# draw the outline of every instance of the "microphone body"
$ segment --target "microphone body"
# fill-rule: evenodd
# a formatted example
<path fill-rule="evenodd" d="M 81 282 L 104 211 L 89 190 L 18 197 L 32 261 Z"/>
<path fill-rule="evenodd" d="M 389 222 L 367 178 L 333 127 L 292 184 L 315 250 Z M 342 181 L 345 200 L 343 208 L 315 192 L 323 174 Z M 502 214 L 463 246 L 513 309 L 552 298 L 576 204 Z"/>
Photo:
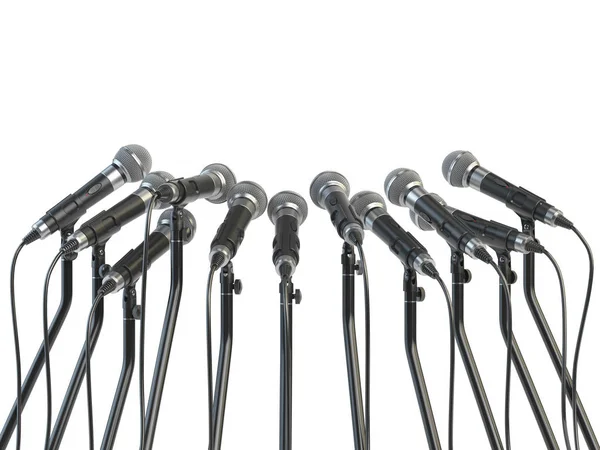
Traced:
<path fill-rule="evenodd" d="M 479 165 L 478 161 L 472 153 L 465 151 L 457 151 L 449 154 L 445 159 L 442 166 L 442 171 L 445 178 L 453 187 L 471 187 L 503 203 L 510 209 L 517 213 L 520 217 L 540 221 L 552 226 L 559 226 L 570 229 L 573 224 L 565 218 L 562 212 L 547 202 L 542 198 L 521 187 L 516 186 Z"/>
<path fill-rule="evenodd" d="M 151 170 L 152 160 L 147 150 L 137 145 L 130 145 L 121 148 L 117 153 L 112 163 L 100 173 L 74 193 L 67 196 L 52 208 L 32 226 L 32 230 L 40 239 L 44 239 L 56 231 L 72 225 L 87 212 L 88 208 L 92 206 L 126 183 L 140 180 Z"/>

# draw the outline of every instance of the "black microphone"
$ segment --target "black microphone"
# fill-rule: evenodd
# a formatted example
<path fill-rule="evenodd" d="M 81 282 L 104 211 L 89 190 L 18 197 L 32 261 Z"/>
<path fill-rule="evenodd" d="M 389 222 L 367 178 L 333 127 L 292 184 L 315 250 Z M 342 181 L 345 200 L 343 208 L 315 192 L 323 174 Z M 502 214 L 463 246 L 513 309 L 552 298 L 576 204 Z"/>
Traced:
<path fill-rule="evenodd" d="M 199 175 L 193 177 L 176 179 L 163 184 L 158 189 L 159 198 L 162 202 L 174 205 L 183 205 L 188 204 L 200 198 L 206 198 L 209 202 L 216 203 L 221 203 L 226 200 L 229 189 L 236 184 L 236 179 L 234 174 L 226 165 L 216 163 L 206 166 Z"/>
<path fill-rule="evenodd" d="M 495 221 L 489 221 L 449 206 L 436 194 L 430 194 L 455 217 L 465 224 L 470 229 L 477 234 L 484 244 L 489 246 L 498 251 L 514 251 L 525 254 L 532 252 L 537 253 L 543 253 L 544 247 L 536 241 L 533 237 L 521 232 L 517 229 Z M 426 222 L 412 211 L 410 211 L 410 217 L 414 224 L 423 231 L 428 231 L 433 230 L 430 224 Z"/>
<path fill-rule="evenodd" d="M 308 207 L 306 202 L 303 197 L 296 193 L 291 191 L 282 191 L 271 198 L 268 204 L 268 215 L 271 221 L 275 226 L 275 237 L 273 241 L 273 260 L 277 273 L 281 276 L 292 276 L 299 262 L 299 255 L 300 243 L 298 235 L 299 227 L 306 219 L 308 212 Z"/>
<path fill-rule="evenodd" d="M 444 238 L 451 247 L 472 257 L 488 263 L 493 260 L 491 256 L 487 251 L 483 243 L 470 229 L 457 219 L 439 203 L 439 201 L 423 188 L 423 183 L 418 173 L 412 170 L 400 168 L 390 172 L 385 181 L 384 188 L 387 196 L 391 203 L 411 209 L 434 228 L 440 236 Z"/>
<path fill-rule="evenodd" d="M 143 255 L 144 244 L 143 242 L 136 248 L 131 250 L 118 261 L 103 278 L 103 283 L 102 288 L 105 295 L 119 291 L 125 287 L 134 284 L 141 277 L 142 273 Z M 172 209 L 168 209 L 161 214 L 158 221 L 156 229 L 149 235 L 148 248 L 148 268 L 150 268 L 152 263 L 159 259 L 169 249 L 171 236 L 171 223 Z M 183 212 L 183 224 L 184 228 L 183 241 L 184 245 L 190 242 L 194 237 L 196 230 L 196 221 L 192 213 L 184 209 Z"/>
<path fill-rule="evenodd" d="M 258 218 L 265 212 L 267 205 L 267 195 L 259 184 L 249 181 L 244 181 L 234 185 L 229 191 L 227 195 L 227 201 L 229 209 L 224 221 L 220 226 L 212 242 L 209 257 L 211 265 L 218 269 L 224 267 L 236 254 L 239 247 L 244 239 L 245 231 L 251 220 Z"/>
<path fill-rule="evenodd" d="M 506 206 L 514 211 L 521 217 L 540 221 L 554 227 L 558 226 L 568 229 L 572 228 L 574 224 L 565 218 L 562 212 L 538 196 L 521 187 L 516 186 L 483 168 L 473 154 L 467 151 L 456 151 L 449 154 L 443 161 L 442 170 L 444 177 L 449 184 L 456 187 L 471 187 L 497 200 L 504 202 Z"/>
<path fill-rule="evenodd" d="M 149 153 L 144 147 L 137 145 L 129 145 L 121 148 L 116 154 L 112 163 L 99 174 L 74 193 L 68 196 L 52 208 L 39 220 L 32 226 L 32 230 L 23 240 L 27 245 L 38 239 L 44 239 L 53 233 L 66 227 L 71 226 L 86 213 L 88 208 L 92 206 L 120 187 L 127 182 L 138 182 L 150 172 L 152 164 L 152 159 Z"/>
<path fill-rule="evenodd" d="M 83 224 L 63 245 L 61 249 L 65 254 L 79 252 L 89 247 L 106 241 L 115 234 L 125 225 L 144 214 L 149 203 L 156 194 L 156 189 L 166 181 L 170 180 L 173 176 L 166 172 L 158 171 L 149 174 L 144 178 L 139 188 L 127 197 L 108 210 L 101 212 Z M 159 199 L 155 203 L 154 209 L 163 209 L 170 206 Z"/>
<path fill-rule="evenodd" d="M 315 205 L 322 209 L 326 209 L 329 212 L 331 221 L 337 231 L 339 236 L 352 246 L 363 243 L 364 232 L 361 224 L 352 210 L 349 201 L 350 185 L 347 179 L 339 173 L 331 171 L 327 171 L 319 174 L 315 177 L 310 186 L 310 196 Z"/>
<path fill-rule="evenodd" d="M 398 257 L 405 267 L 409 267 L 421 274 L 434 278 L 438 273 L 433 259 L 428 253 L 426 248 L 411 234 L 403 229 L 388 213 L 384 199 L 377 193 L 370 191 L 361 191 L 353 196 L 350 202 L 365 229 L 370 230 L 386 244 L 392 253 Z"/>

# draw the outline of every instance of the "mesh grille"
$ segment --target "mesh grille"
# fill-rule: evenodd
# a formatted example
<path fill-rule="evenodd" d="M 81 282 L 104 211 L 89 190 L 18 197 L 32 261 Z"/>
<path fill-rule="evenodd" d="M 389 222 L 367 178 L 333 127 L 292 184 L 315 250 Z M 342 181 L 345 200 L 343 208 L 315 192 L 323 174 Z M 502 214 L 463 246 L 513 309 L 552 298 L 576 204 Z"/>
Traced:
<path fill-rule="evenodd" d="M 143 146 L 133 144 L 120 148 L 115 156 L 114 160 L 125 170 L 128 181 L 135 182 L 142 180 L 150 171 L 152 166 L 152 159 L 149 153 Z"/>
<path fill-rule="evenodd" d="M 227 196 L 227 199 L 230 207 L 234 200 L 241 197 L 243 198 L 247 198 L 255 203 L 256 209 L 253 215 L 253 219 L 260 217 L 266 210 L 268 198 L 265 192 L 261 186 L 256 183 L 249 181 L 243 181 L 238 183 L 231 188 Z"/>
<path fill-rule="evenodd" d="M 318 207 L 323 208 L 321 204 L 322 199 L 320 197 L 320 193 L 324 187 L 331 185 L 337 185 L 342 187 L 346 191 L 346 195 L 349 195 L 350 191 L 350 185 L 348 181 L 344 176 L 337 172 L 327 171 L 319 174 L 315 177 L 310 186 L 310 196 L 312 200 Z"/>
<path fill-rule="evenodd" d="M 350 203 L 354 210 L 360 221 L 364 223 L 365 218 L 369 211 L 375 207 L 379 207 L 387 211 L 385 201 L 383 197 L 376 193 L 371 191 L 362 191 L 357 193 L 351 198 Z"/>
<path fill-rule="evenodd" d="M 300 226 L 306 219 L 308 212 L 308 205 L 302 196 L 292 191 L 282 191 L 272 197 L 268 204 L 268 215 L 271 221 L 275 223 L 274 213 L 276 213 L 282 206 L 293 204 L 295 210 L 297 210 L 300 216 L 299 221 Z"/>
<path fill-rule="evenodd" d="M 224 185 L 220 187 L 222 188 L 218 196 L 214 198 L 206 199 L 212 203 L 222 203 L 226 201 L 229 190 L 236 184 L 236 179 L 234 174 L 226 165 L 218 163 L 214 163 L 207 166 L 203 169 L 201 173 L 210 172 L 217 173 L 220 175 L 219 178 L 224 180 Z"/>
<path fill-rule="evenodd" d="M 401 168 L 393 171 L 387 176 L 384 185 L 384 187 L 388 200 L 392 203 L 399 206 L 406 206 L 404 202 L 409 188 L 416 184 L 421 185 L 422 187 L 422 182 L 418 173 L 409 169 Z"/>
<path fill-rule="evenodd" d="M 478 162 L 474 155 L 467 151 L 456 151 L 449 154 L 444 160 L 442 166 L 442 172 L 444 177 L 448 183 L 455 187 L 468 187 L 463 182 L 464 177 L 472 164 Z"/>

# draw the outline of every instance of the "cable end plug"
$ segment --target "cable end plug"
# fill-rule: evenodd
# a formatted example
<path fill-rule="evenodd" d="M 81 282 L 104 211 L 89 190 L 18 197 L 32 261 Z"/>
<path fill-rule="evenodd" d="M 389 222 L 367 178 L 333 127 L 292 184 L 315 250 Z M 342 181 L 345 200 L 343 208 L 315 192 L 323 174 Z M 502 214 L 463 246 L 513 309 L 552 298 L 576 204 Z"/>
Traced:
<path fill-rule="evenodd" d="M 554 224 L 556 225 L 556 226 L 570 230 L 573 228 L 573 223 L 561 214 L 556 217 Z"/>
<path fill-rule="evenodd" d="M 70 239 L 62 245 L 60 250 L 62 254 L 67 255 L 76 252 L 79 247 L 79 242 L 75 239 Z"/>
<path fill-rule="evenodd" d="M 428 262 L 422 265 L 421 270 L 424 275 L 428 276 L 433 279 L 436 279 L 439 275 L 439 273 L 436 268 L 433 264 Z"/>
<path fill-rule="evenodd" d="M 111 279 L 105 282 L 104 282 L 102 286 L 100 287 L 98 291 L 98 295 L 106 296 L 106 295 L 110 294 L 116 290 L 117 286 L 117 282 Z"/>
<path fill-rule="evenodd" d="M 23 238 L 22 242 L 26 245 L 28 245 L 32 243 L 41 238 L 41 236 L 37 230 L 33 229 Z"/>
<path fill-rule="evenodd" d="M 531 253 L 531 252 L 536 253 L 540 253 L 538 254 L 544 253 L 545 249 L 544 246 L 539 243 L 535 241 L 530 241 L 525 244 L 525 250 Z"/>
<path fill-rule="evenodd" d="M 492 257 L 487 250 L 483 247 L 478 247 L 473 253 L 474 258 L 479 260 L 487 264 L 489 264 L 493 262 L 493 258 Z"/>

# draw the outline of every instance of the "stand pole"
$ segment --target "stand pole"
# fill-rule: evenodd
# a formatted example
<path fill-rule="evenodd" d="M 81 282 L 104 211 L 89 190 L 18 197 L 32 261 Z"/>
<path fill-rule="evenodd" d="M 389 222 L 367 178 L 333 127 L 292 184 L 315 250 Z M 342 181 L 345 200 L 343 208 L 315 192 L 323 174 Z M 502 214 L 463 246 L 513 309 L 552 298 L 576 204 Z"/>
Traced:
<path fill-rule="evenodd" d="M 136 318 L 135 314 L 137 295 L 135 285 L 126 287 L 123 291 L 123 360 L 121 373 L 115 393 L 113 402 L 101 446 L 101 450 L 112 450 L 115 442 L 121 418 L 126 401 L 135 365 L 135 322 Z"/>
<path fill-rule="evenodd" d="M 294 293 L 294 288 L 293 283 L 290 277 L 284 276 L 281 280 L 279 287 L 280 295 L 280 446 L 280 450 L 292 450 L 292 380 L 293 372 L 292 367 L 293 355 L 293 299 L 295 298 L 298 304 L 301 300 L 301 295 L 299 290 Z"/>
<path fill-rule="evenodd" d="M 430 450 L 440 450 L 442 449 L 431 405 L 425 380 L 420 361 L 417 345 L 417 308 L 418 302 L 424 300 L 424 291 L 417 286 L 417 276 L 414 270 L 407 268 L 404 273 L 405 315 L 405 343 L 406 353 L 420 410 L 424 428 Z"/>
<path fill-rule="evenodd" d="M 344 242 L 342 257 L 343 293 L 343 325 L 348 378 L 355 450 L 366 450 L 366 429 L 361 386 L 359 362 L 357 346 L 354 311 L 355 309 L 355 283 L 356 259 L 353 247 Z"/>
<path fill-rule="evenodd" d="M 538 301 L 535 289 L 535 253 L 524 254 L 524 287 L 525 297 L 530 310 L 557 373 L 558 377 L 562 380 L 562 355 L 544 315 L 543 311 Z M 588 446 L 592 450 L 600 450 L 600 446 L 583 405 L 578 394 L 576 401 L 577 401 L 578 422 L 585 440 Z M 527 219 L 522 219 L 522 226 L 523 232 L 535 238 L 535 223 Z M 568 399 L 573 403 L 572 390 L 572 379 L 567 369 L 566 372 L 566 379 Z"/>
<path fill-rule="evenodd" d="M 60 446 L 65 432 L 80 389 L 84 379 L 86 368 L 86 347 L 84 343 L 70 382 L 64 397 L 62 405 L 54 425 L 49 445 L 49 450 L 57 450 Z M 102 284 L 102 278 L 100 273 L 100 269 L 105 263 L 105 243 L 92 246 L 92 302 L 95 298 L 98 290 Z M 90 349 L 93 354 L 103 324 L 104 310 L 104 300 L 102 299 L 96 309 L 92 326 Z"/>
<path fill-rule="evenodd" d="M 69 312 L 72 300 L 73 286 L 73 261 L 77 255 L 70 255 L 62 257 L 61 264 L 61 299 L 60 303 L 49 328 L 49 340 L 51 349 L 56 339 Z M 22 402 L 22 410 L 23 410 L 42 370 L 45 360 L 43 343 L 42 343 L 26 376 L 21 388 Z M 17 405 L 15 401 L 0 435 L 0 450 L 6 450 L 17 424 Z M 74 225 L 61 230 L 61 246 L 73 234 Z"/>
<path fill-rule="evenodd" d="M 464 255 L 462 252 L 453 250 L 451 258 L 452 278 L 453 282 L 452 289 L 453 306 L 455 323 L 456 340 L 472 388 L 489 441 L 490 445 L 493 450 L 503 450 L 503 446 L 485 390 L 467 337 L 464 325 L 464 284 L 470 282 L 470 273 L 464 269 Z"/>
<path fill-rule="evenodd" d="M 183 272 L 183 209 L 179 207 L 174 207 L 171 222 L 171 287 L 163 325 L 151 388 L 147 406 L 145 422 L 145 437 L 144 450 L 152 450 L 153 444 L 166 376 L 182 294 Z"/>

